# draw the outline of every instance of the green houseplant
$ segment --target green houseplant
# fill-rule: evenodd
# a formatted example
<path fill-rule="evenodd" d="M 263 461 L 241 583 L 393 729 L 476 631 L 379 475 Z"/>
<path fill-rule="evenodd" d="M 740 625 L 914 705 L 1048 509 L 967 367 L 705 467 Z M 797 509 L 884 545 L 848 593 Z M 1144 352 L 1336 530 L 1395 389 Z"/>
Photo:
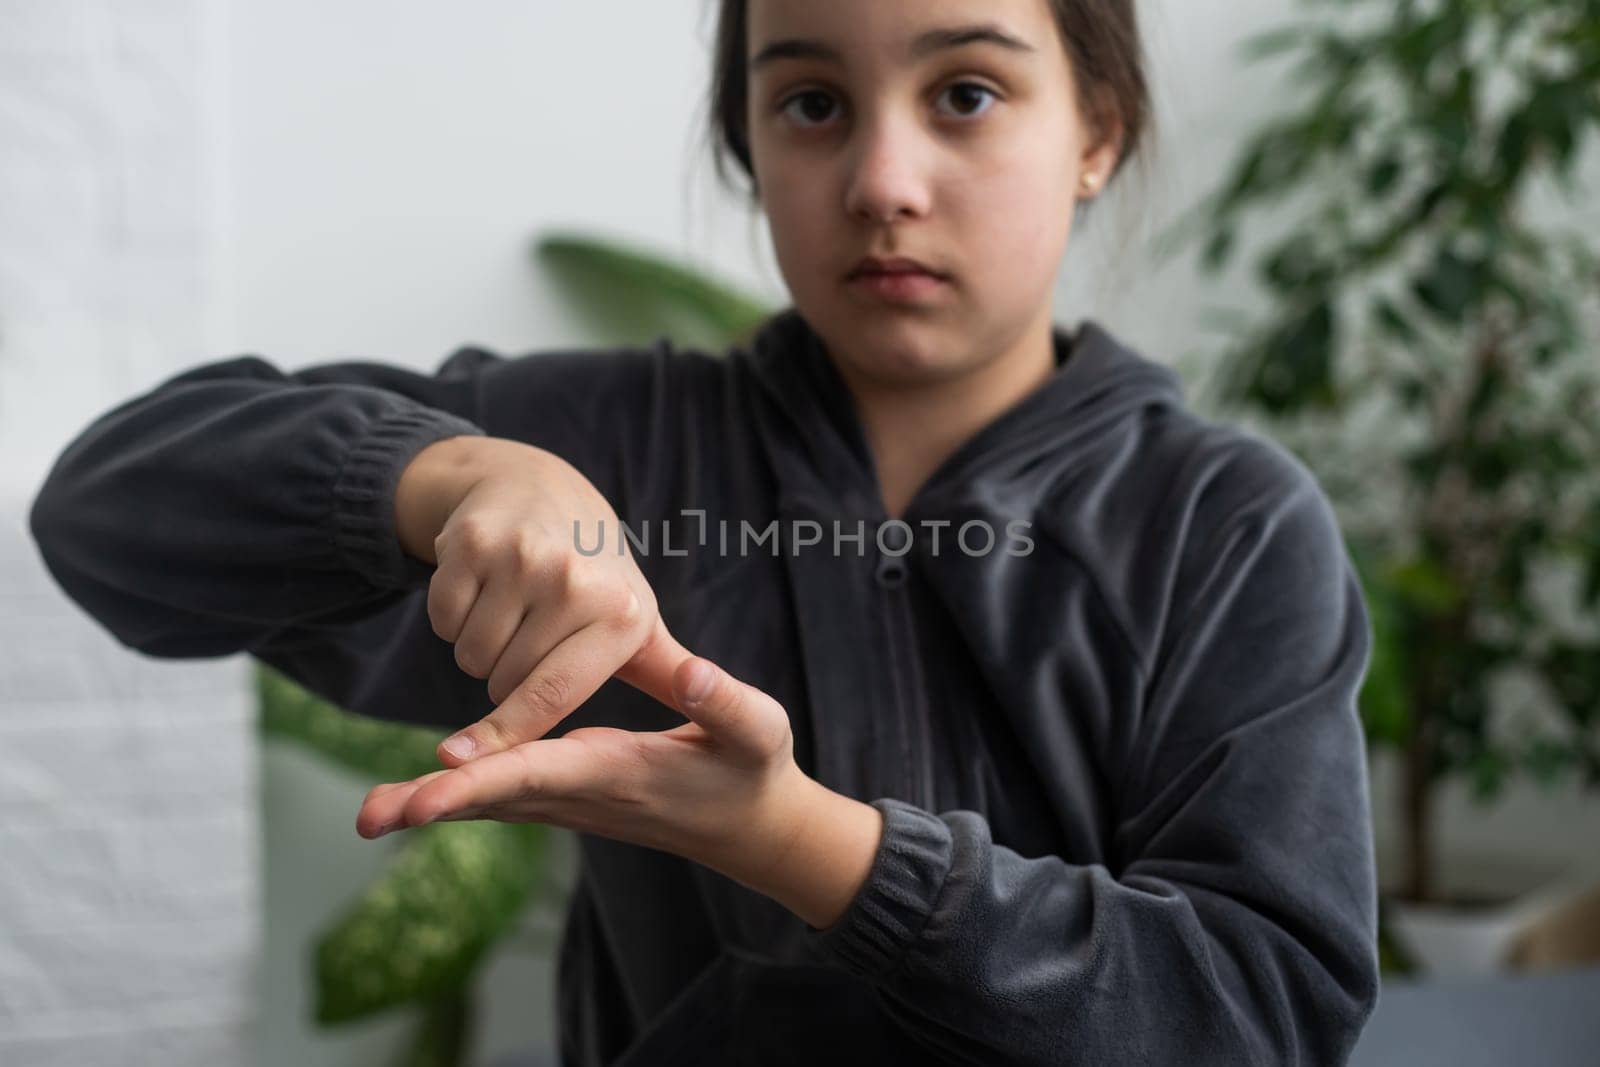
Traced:
<path fill-rule="evenodd" d="M 314 948 L 315 1020 L 331 1027 L 399 1009 L 416 1014 L 416 1034 L 403 1061 L 406 1067 L 445 1067 L 465 1062 L 474 1035 L 473 983 L 481 966 L 536 896 L 553 888 L 547 871 L 551 827 L 477 820 L 439 823 L 411 830 L 385 871 L 318 936 Z M 588 321 L 597 345 L 643 344 L 663 335 L 719 353 L 745 336 L 770 313 L 760 303 L 711 278 L 627 245 L 570 234 L 549 234 L 538 241 L 534 253 Z M 347 772 L 373 783 L 405 780 L 440 768 L 434 751 L 444 733 L 354 715 L 313 695 L 271 667 L 258 663 L 255 674 L 263 735 L 303 746 Z"/>
<path fill-rule="evenodd" d="M 1252 133 L 1219 187 L 1168 232 L 1169 250 L 1198 244 L 1204 266 L 1220 272 L 1251 243 L 1250 266 L 1265 295 L 1261 311 L 1218 316 L 1228 336 L 1206 360 L 1210 372 L 1202 405 L 1267 431 L 1295 450 L 1328 488 L 1364 584 L 1376 639 L 1361 708 L 1371 746 L 1398 754 L 1404 867 L 1398 900 L 1422 902 L 1444 898 L 1434 822 L 1439 786 L 1456 779 L 1487 804 L 1513 775 L 1600 784 L 1600 375 L 1595 347 L 1600 285 L 1600 234 L 1580 226 L 1580 150 L 1600 119 L 1600 3 L 1595 0 L 1304 0 L 1295 22 L 1249 41 L 1244 57 L 1290 59 L 1294 86 L 1284 110 Z"/>

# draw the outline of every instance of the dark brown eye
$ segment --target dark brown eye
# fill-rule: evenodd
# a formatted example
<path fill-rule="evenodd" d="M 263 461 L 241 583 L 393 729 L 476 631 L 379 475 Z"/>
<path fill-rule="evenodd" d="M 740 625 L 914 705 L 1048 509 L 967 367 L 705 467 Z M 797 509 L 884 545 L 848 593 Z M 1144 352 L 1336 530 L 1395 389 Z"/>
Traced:
<path fill-rule="evenodd" d="M 983 113 L 987 108 L 982 106 L 984 97 L 998 99 L 997 94 L 992 90 L 978 83 L 969 81 L 956 83 L 948 88 L 945 92 L 957 106 L 956 113 L 964 118 Z"/>
<path fill-rule="evenodd" d="M 804 113 L 806 121 L 801 124 L 808 124 L 824 122 L 830 117 L 833 109 L 833 101 L 829 95 L 819 90 L 807 90 L 796 94 L 787 99 L 780 110 L 789 114 L 796 103 L 801 104 L 800 111 Z"/>

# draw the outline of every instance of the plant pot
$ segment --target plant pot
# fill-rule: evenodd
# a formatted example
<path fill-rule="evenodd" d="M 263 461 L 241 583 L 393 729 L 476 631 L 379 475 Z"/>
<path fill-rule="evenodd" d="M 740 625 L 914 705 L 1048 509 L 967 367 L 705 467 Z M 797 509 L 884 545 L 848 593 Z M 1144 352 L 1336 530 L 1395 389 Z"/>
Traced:
<path fill-rule="evenodd" d="M 1482 857 L 1459 860 L 1447 867 L 1437 899 L 1423 904 L 1390 895 L 1385 902 L 1394 936 L 1425 977 L 1448 979 L 1486 977 L 1513 970 L 1510 957 L 1519 937 L 1539 920 L 1584 890 L 1584 882 L 1565 871 L 1534 867 L 1502 857 Z"/>

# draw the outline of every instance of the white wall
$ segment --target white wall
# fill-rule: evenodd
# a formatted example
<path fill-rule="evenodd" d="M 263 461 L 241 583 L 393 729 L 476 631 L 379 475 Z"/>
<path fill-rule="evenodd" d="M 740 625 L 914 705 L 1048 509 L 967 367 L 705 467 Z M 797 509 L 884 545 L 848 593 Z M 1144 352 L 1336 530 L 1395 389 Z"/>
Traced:
<path fill-rule="evenodd" d="M 206 82 L 215 53 L 200 0 L 3 0 L 0 4 L 0 457 L 0 800 L 0 1063 L 21 1065 L 210 1064 L 247 1062 L 258 998 L 253 971 L 260 949 L 254 714 L 239 661 L 173 664 L 134 657 L 63 597 L 38 564 L 24 520 L 27 501 L 58 442 L 156 372 L 215 348 L 206 313 L 217 305 L 207 256 L 208 190 L 220 162 L 207 108 Z"/>
<path fill-rule="evenodd" d="M 737 212 L 715 209 L 691 119 L 703 90 L 710 19 L 700 20 L 701 0 L 577 3 L 477 0 L 465 6 L 350 0 L 335 5 L 291 0 L 236 5 L 232 38 L 235 326 L 232 343 L 288 362 L 365 355 L 432 367 L 455 347 L 470 341 L 510 351 L 579 341 L 582 331 L 542 282 L 529 256 L 532 239 L 548 227 L 579 228 L 648 243 L 671 254 L 717 266 L 752 288 L 779 299 L 775 270 L 762 271 L 747 248 L 754 230 Z"/>

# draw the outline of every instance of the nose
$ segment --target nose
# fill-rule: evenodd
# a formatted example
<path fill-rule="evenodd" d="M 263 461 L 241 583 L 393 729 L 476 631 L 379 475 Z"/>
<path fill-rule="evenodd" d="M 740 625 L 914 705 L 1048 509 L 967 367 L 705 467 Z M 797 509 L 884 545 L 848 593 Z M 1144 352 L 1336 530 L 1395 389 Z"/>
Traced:
<path fill-rule="evenodd" d="M 927 213 L 930 200 L 929 183 L 921 165 L 915 132 L 887 117 L 863 123 L 849 156 L 845 210 L 853 217 L 871 223 L 892 223 L 901 219 L 921 217 Z"/>

